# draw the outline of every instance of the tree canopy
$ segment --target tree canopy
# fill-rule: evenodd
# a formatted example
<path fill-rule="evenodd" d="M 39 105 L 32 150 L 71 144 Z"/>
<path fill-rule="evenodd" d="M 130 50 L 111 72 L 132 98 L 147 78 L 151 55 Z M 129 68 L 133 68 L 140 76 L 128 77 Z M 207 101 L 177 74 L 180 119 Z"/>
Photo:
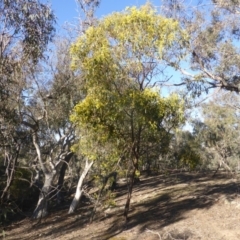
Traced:
<path fill-rule="evenodd" d="M 177 1 L 168 0 L 164 0 L 161 8 L 164 15 L 171 17 L 179 21 L 179 24 L 187 31 L 190 40 L 186 46 L 186 57 L 181 65 L 175 65 L 176 69 L 180 70 L 182 77 L 179 82 L 179 84 L 185 84 L 188 88 L 188 90 L 192 90 L 195 94 L 199 95 L 214 88 L 221 88 L 225 90 L 239 92 L 239 72 L 240 68 L 239 47 L 239 13 L 239 1 L 206 0 L 193 2 L 195 3 L 189 5 L 188 1 L 176 0 Z"/>
<path fill-rule="evenodd" d="M 138 9 L 134 7 L 128 8 L 123 12 L 119 13 L 114 13 L 100 20 L 97 25 L 89 28 L 71 47 L 72 63 L 72 67 L 80 71 L 85 84 L 86 97 L 75 106 L 71 119 L 81 128 L 87 128 L 86 135 L 81 135 L 82 140 L 90 135 L 89 141 L 101 143 L 111 141 L 115 149 L 120 149 L 130 161 L 133 169 L 133 177 L 138 168 L 139 160 L 150 143 L 161 146 L 161 139 L 169 132 L 172 127 L 177 127 L 184 119 L 184 104 L 175 93 L 166 98 L 161 97 L 157 84 L 159 76 L 159 65 L 161 65 L 170 50 L 176 43 L 181 44 L 184 40 L 186 36 L 175 20 L 165 18 L 160 16 L 150 4 L 146 4 Z M 93 139 L 89 132 L 97 133 Z M 83 142 L 80 138 L 80 144 Z M 146 141 L 142 141 L 144 137 Z"/>
<path fill-rule="evenodd" d="M 94 27 L 90 27 L 83 36 L 81 36 L 71 48 L 71 53 L 73 58 L 72 67 L 80 71 L 85 83 L 86 98 L 75 106 L 71 119 L 81 127 L 85 126 L 93 131 L 101 131 L 101 138 L 107 139 L 111 137 L 122 139 L 133 144 L 140 144 L 140 136 L 143 130 L 154 131 L 164 129 L 167 119 L 176 125 L 183 120 L 183 104 L 181 104 L 179 98 L 175 95 L 165 98 L 160 97 L 156 84 L 158 75 L 158 67 L 161 61 L 167 53 L 167 50 L 177 41 L 184 36 L 176 21 L 159 16 L 155 10 L 151 5 L 148 4 L 138 9 L 134 7 L 128 8 L 123 13 L 115 13 L 99 21 L 98 25 Z"/>

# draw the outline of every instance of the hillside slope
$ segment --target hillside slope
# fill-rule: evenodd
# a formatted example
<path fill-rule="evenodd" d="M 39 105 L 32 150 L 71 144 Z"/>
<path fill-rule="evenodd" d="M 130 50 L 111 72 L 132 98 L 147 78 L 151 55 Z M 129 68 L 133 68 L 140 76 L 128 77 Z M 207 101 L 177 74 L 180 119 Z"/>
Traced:
<path fill-rule="evenodd" d="M 119 187 L 116 192 L 115 207 L 98 209 L 94 222 L 89 225 L 89 219 L 91 212 L 92 205 L 86 203 L 79 207 L 76 214 L 72 215 L 67 215 L 67 208 L 51 213 L 49 217 L 37 224 L 27 218 L 20 222 L 15 223 L 9 226 L 5 230 L 5 239 L 9 240 L 26 239 L 30 240 L 41 239 L 49 240 L 52 239 L 65 240 L 72 239 L 97 240 L 101 239 L 124 240 L 154 240 L 160 239 L 169 240 L 182 239 L 195 240 L 199 239 L 206 240 L 233 240 L 240 239 L 240 230 L 239 226 L 240 214 L 240 194 L 239 181 L 236 179 L 230 179 L 224 174 L 220 175 L 216 178 L 213 178 L 209 175 L 205 175 L 190 173 L 179 173 L 167 176 L 161 175 L 142 178 L 140 183 L 135 186 L 132 201 L 132 205 L 129 216 L 129 221 L 125 222 L 122 215 L 127 191 L 126 187 Z"/>

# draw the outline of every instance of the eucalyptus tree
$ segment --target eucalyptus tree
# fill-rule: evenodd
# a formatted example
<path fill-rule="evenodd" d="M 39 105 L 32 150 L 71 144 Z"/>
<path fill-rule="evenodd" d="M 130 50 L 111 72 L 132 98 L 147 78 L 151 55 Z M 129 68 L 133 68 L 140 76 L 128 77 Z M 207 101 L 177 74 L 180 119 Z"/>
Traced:
<path fill-rule="evenodd" d="M 29 104 L 25 108 L 22 114 L 24 118 L 24 124 L 29 128 L 32 138 L 32 142 L 35 149 L 37 161 L 35 165 L 36 173 L 40 170 L 43 174 L 43 185 L 40 192 L 39 200 L 33 215 L 34 218 L 45 217 L 48 213 L 48 201 L 50 196 L 61 190 L 63 184 L 65 172 L 68 164 L 73 155 L 71 148 L 75 140 L 75 125 L 69 121 L 69 116 L 74 105 L 81 100 L 82 95 L 80 90 L 80 82 L 78 77 L 70 68 L 69 48 L 71 41 L 66 38 L 55 40 L 55 49 L 52 55 L 48 59 L 47 66 L 44 62 L 38 65 L 39 70 L 33 74 L 31 81 L 36 84 L 35 90 L 28 94 Z"/>
<path fill-rule="evenodd" d="M 85 144 L 102 146 L 106 143 L 111 143 L 112 147 L 108 155 L 112 155 L 115 151 L 115 161 L 124 156 L 128 161 L 130 179 L 129 188 L 124 214 L 127 219 L 134 179 L 138 170 L 139 160 L 146 145 L 150 143 L 155 144 L 162 144 L 158 140 L 169 131 L 179 125 L 184 119 L 184 105 L 175 93 L 166 98 L 161 97 L 159 91 L 160 74 L 164 66 L 165 60 L 172 53 L 171 49 L 182 44 L 186 41 L 185 34 L 180 28 L 177 21 L 160 16 L 149 3 L 138 9 L 134 7 L 118 13 L 114 13 L 98 21 L 96 25 L 88 28 L 84 35 L 80 36 L 71 48 L 72 64 L 73 69 L 79 70 L 82 75 L 86 97 L 75 106 L 71 119 L 80 128 L 84 130 L 78 143 L 80 147 Z M 84 153 L 87 159 L 98 160 L 98 150 Z M 106 157 L 106 165 L 109 157 Z"/>
<path fill-rule="evenodd" d="M 227 94 L 222 94 L 216 97 L 212 100 L 202 106 L 203 124 L 198 134 L 204 142 L 205 148 L 212 160 L 218 166 L 215 174 L 221 166 L 231 172 L 238 167 L 239 163 L 239 140 L 240 136 L 239 127 L 240 122 L 239 119 L 239 110 L 236 106 L 236 104 L 239 100 L 238 96 L 229 93 Z M 234 102 L 231 101 L 234 99 Z"/>
<path fill-rule="evenodd" d="M 183 63 L 179 65 L 171 64 L 174 67 L 182 73 L 182 80 L 174 83 L 177 86 L 182 85 L 186 85 L 188 90 L 192 90 L 195 95 L 198 95 L 213 88 L 220 88 L 229 91 L 239 92 L 240 82 L 239 74 L 240 70 L 240 54 L 239 41 L 240 33 L 239 29 L 240 21 L 240 0 L 234 0 L 225 1 L 221 0 L 211 0 L 191 1 L 193 2 L 178 0 L 163 0 L 162 12 L 167 16 L 177 19 L 183 28 L 185 29 L 189 36 L 189 41 L 185 48 L 186 54 L 184 58 L 178 60 Z"/>
<path fill-rule="evenodd" d="M 6 168 L 7 183 L 1 195 L 3 201 L 14 178 L 14 173 L 21 150 L 28 134 L 24 125 L 22 124 L 21 109 L 25 103 L 24 92 L 27 87 L 28 81 L 27 75 L 32 67 L 42 58 L 48 44 L 52 39 L 54 32 L 54 26 L 55 18 L 51 10 L 47 4 L 44 4 L 37 0 L 1 0 L 0 3 L 0 140 L 1 162 Z"/>
<path fill-rule="evenodd" d="M 201 166 L 202 162 L 202 153 L 203 149 L 197 135 L 193 132 L 187 131 L 182 130 L 175 133 L 174 136 L 172 143 L 173 166 L 174 166 L 181 169 L 181 168 L 185 168 L 188 170 L 195 170 L 196 168 Z"/>
<path fill-rule="evenodd" d="M 234 0 L 225 1 L 221 0 L 207 0 L 199 1 L 163 0 L 162 11 L 164 15 L 178 20 L 181 25 L 186 31 L 189 37 L 188 44 L 185 45 L 185 55 L 183 59 L 179 59 L 179 65 L 172 63 L 172 66 L 182 74 L 181 80 L 172 84 L 176 86 L 186 86 L 186 90 L 196 96 L 210 92 L 215 95 L 220 94 L 215 89 L 222 89 L 231 92 L 239 93 L 240 81 L 239 75 L 240 69 L 239 27 L 240 21 L 240 0 Z M 228 142 L 224 136 L 220 137 L 220 132 L 215 132 L 217 129 L 213 129 L 209 122 L 209 117 L 207 126 L 203 123 L 202 128 L 203 132 L 213 131 L 223 140 L 215 139 L 216 146 L 211 148 L 216 150 L 214 155 L 212 151 L 207 153 L 215 156 L 219 155 L 220 162 L 224 163 L 231 155 L 228 148 L 223 146 Z M 212 106 L 206 105 L 204 108 L 209 108 L 209 114 L 215 114 L 218 110 L 221 117 L 223 109 L 216 105 Z M 220 118 L 215 117 L 215 126 L 224 124 Z M 227 124 L 222 131 L 227 136 L 231 138 L 227 132 L 230 130 Z M 232 139 L 238 139 L 237 135 Z M 230 111 L 227 107 L 225 111 Z M 229 113 L 231 117 L 233 113 Z M 223 144 L 221 148 L 220 143 Z M 171 63 L 171 59 L 168 61 Z"/>

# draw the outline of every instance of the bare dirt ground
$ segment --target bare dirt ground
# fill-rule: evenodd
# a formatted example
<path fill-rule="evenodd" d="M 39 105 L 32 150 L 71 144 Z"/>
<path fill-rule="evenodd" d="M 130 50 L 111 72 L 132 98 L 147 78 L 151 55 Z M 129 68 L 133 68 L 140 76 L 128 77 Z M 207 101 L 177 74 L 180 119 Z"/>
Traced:
<path fill-rule="evenodd" d="M 89 219 L 91 212 L 92 205 L 88 204 L 84 204 L 78 208 L 76 214 L 72 215 L 67 215 L 67 208 L 51 213 L 49 217 L 37 224 L 28 218 L 10 225 L 6 227 L 4 239 L 11 240 L 30 240 L 43 239 L 48 240 L 52 239 L 65 240 L 103 240 L 107 239 L 114 240 L 190 240 L 235 240 L 240 239 L 240 187 L 238 179 L 230 179 L 227 175 L 221 174 L 214 178 L 210 175 L 206 175 L 193 173 L 177 173 L 169 176 L 161 175 L 142 178 L 140 183 L 135 185 L 132 198 L 132 203 L 128 221 L 126 223 L 122 215 L 127 191 L 126 187 L 119 187 L 116 192 L 116 206 L 112 208 L 100 209 L 93 223 L 89 225 Z"/>

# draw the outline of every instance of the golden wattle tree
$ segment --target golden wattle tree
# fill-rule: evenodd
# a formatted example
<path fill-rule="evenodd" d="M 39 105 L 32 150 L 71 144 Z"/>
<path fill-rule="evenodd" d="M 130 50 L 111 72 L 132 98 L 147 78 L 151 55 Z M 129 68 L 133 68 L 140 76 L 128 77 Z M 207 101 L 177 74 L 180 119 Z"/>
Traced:
<path fill-rule="evenodd" d="M 170 129 L 178 127 L 184 120 L 184 104 L 175 93 L 165 98 L 160 96 L 160 85 L 162 81 L 166 80 L 162 74 L 163 70 L 167 66 L 165 60 L 172 56 L 173 60 L 178 58 L 173 55 L 174 49 L 179 48 L 187 41 L 187 37 L 175 20 L 162 17 L 157 12 L 149 3 L 139 8 L 131 7 L 122 12 L 112 14 L 100 20 L 97 25 L 88 29 L 71 47 L 72 67 L 80 72 L 84 82 L 84 89 L 86 97 L 76 105 L 70 119 L 78 125 L 81 135 L 78 146 L 86 157 L 94 161 L 98 159 L 99 150 L 96 146 L 109 146 L 104 153 L 107 162 L 111 157 L 111 162 L 118 159 L 124 155 L 124 159 L 128 159 L 130 166 L 130 175 L 129 188 L 124 214 L 127 219 L 134 179 L 139 167 L 139 161 L 148 147 L 153 145 L 161 147 L 162 142 L 169 138 Z M 95 146 L 90 149 L 86 146 Z"/>

